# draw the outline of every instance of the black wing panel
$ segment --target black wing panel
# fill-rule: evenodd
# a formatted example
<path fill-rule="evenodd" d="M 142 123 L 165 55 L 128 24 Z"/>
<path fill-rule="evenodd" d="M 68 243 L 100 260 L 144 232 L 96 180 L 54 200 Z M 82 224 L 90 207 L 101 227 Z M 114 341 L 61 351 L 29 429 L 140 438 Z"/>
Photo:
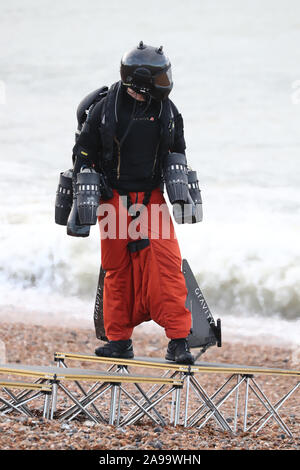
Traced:
<path fill-rule="evenodd" d="M 216 325 L 207 303 L 187 261 L 184 259 L 182 263 L 182 269 L 185 279 L 186 285 L 188 292 L 186 302 L 186 307 L 191 311 L 192 317 L 192 326 L 190 335 L 188 337 L 188 343 L 191 348 L 202 347 L 206 348 L 215 345 L 221 346 L 221 327 L 219 319 Z"/>

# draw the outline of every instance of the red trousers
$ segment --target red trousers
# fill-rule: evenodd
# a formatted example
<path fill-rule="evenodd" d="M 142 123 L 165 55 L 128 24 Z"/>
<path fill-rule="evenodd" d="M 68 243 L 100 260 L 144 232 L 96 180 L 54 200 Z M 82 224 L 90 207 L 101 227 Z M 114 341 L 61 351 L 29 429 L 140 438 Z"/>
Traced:
<path fill-rule="evenodd" d="M 134 220 L 128 215 L 126 202 L 121 200 L 119 195 L 114 189 L 114 197 L 110 200 L 100 204 L 99 220 L 101 239 L 101 258 L 102 266 L 106 273 L 104 284 L 103 308 L 105 332 L 109 340 L 125 340 L 130 338 L 134 327 L 145 321 L 152 320 L 164 328 L 168 338 L 172 339 L 185 337 L 189 334 L 191 326 L 191 314 L 185 306 L 187 292 L 184 277 L 181 271 L 181 256 L 172 221 L 164 198 L 160 189 L 155 189 L 151 195 L 150 201 L 141 213 L 140 217 Z M 146 246 L 136 251 L 130 251 L 127 244 L 137 239 L 148 239 Z M 128 194 L 134 203 L 142 204 L 144 196 L 143 192 Z M 161 206 L 165 209 L 160 211 Z"/>

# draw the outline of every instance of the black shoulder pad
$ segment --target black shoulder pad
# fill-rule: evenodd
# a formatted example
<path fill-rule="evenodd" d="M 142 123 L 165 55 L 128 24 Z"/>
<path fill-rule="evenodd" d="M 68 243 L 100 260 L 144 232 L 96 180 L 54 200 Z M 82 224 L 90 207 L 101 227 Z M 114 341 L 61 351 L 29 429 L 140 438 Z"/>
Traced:
<path fill-rule="evenodd" d="M 104 86 L 88 94 L 80 103 L 77 109 L 77 116 L 78 124 L 81 126 L 86 119 L 86 110 L 88 110 L 92 104 L 96 103 L 96 102 L 101 100 L 102 98 L 106 96 L 108 89 L 108 87 Z"/>

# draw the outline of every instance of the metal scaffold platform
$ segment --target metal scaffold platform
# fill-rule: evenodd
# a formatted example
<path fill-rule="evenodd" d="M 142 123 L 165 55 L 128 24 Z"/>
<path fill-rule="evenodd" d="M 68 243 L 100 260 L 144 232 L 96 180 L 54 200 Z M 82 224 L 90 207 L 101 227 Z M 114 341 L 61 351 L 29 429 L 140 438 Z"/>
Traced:
<path fill-rule="evenodd" d="M 127 426 L 147 419 L 156 424 L 203 428 L 207 423 L 215 423 L 222 430 L 235 435 L 239 430 L 259 432 L 272 419 L 288 436 L 292 437 L 292 433 L 287 423 L 287 415 L 284 420 L 279 413 L 286 402 L 299 390 L 300 380 L 300 370 L 294 370 L 234 364 L 201 362 L 191 365 L 181 364 L 157 358 L 139 357 L 132 359 L 123 359 L 100 357 L 83 353 L 54 352 L 54 362 L 50 367 L 19 364 L 0 364 L 0 378 L 5 375 L 5 379 L 0 381 L 0 413 L 18 412 L 33 417 L 33 411 L 29 407 L 30 402 L 42 399 L 42 414 L 44 418 L 70 421 L 85 418 L 97 423 L 105 423 L 118 426 Z M 186 307 L 190 310 L 192 317 L 192 327 L 187 340 L 190 348 L 200 348 L 197 358 L 212 346 L 221 347 L 221 319 L 215 322 L 206 301 L 187 261 L 183 260 L 182 268 L 187 288 Z M 100 270 L 94 316 L 96 335 L 98 339 L 106 340 L 103 318 L 102 298 L 105 273 Z M 272 382 L 272 399 L 266 395 L 260 379 L 264 376 Z M 69 362 L 74 362 L 77 368 L 69 367 Z M 283 379 L 284 387 L 279 385 L 279 378 Z M 93 364 L 93 369 L 86 368 L 86 364 Z"/>
<path fill-rule="evenodd" d="M 19 364 L 0 364 L 0 374 L 9 376 L 0 382 L 0 387 L 2 391 L 0 395 L 1 413 L 19 412 L 28 416 L 33 416 L 28 404 L 35 399 L 43 399 L 43 416 L 49 419 L 72 420 L 81 415 L 96 423 L 105 423 L 118 426 L 127 426 L 138 422 L 143 418 L 149 419 L 156 424 L 202 428 L 207 422 L 213 420 L 224 431 L 234 434 L 238 429 L 238 417 L 242 415 L 242 430 L 259 432 L 272 418 L 283 431 L 292 438 L 291 431 L 280 415 L 279 410 L 300 387 L 300 370 L 294 370 L 232 364 L 198 362 L 193 365 L 178 364 L 161 359 L 140 357 L 133 359 L 117 359 L 77 353 L 55 352 L 54 357 L 57 366 L 39 366 Z M 261 376 L 290 378 L 292 385 L 273 405 L 257 380 Z M 255 406 L 261 406 L 263 411 L 255 421 L 251 422 L 248 408 L 250 394 Z M 77 367 L 68 367 L 67 363 L 73 361 L 93 364 L 93 369 Z M 223 411 L 225 405 L 231 398 L 230 410 L 233 418 L 229 420 Z M 213 377 L 209 382 L 209 388 L 213 387 L 213 393 L 207 389 L 207 377 Z M 131 372 L 136 369 L 144 373 Z M 242 414 L 237 412 L 242 406 Z M 241 392 L 244 398 L 241 405 Z M 101 366 L 109 370 L 100 370 Z M 155 374 L 149 372 L 151 368 Z"/>
<path fill-rule="evenodd" d="M 81 361 L 109 365 L 111 370 L 116 369 L 119 373 L 124 371 L 128 374 L 130 369 L 137 368 L 160 370 L 163 378 L 180 378 L 182 385 L 173 391 L 173 397 L 171 405 L 169 422 L 174 425 L 181 424 L 185 426 L 196 426 L 201 429 L 212 417 L 222 429 L 233 433 L 237 432 L 237 423 L 240 391 L 244 387 L 243 420 L 243 431 L 254 429 L 259 432 L 272 417 L 285 433 L 292 437 L 291 432 L 280 416 L 278 411 L 288 398 L 297 391 L 300 384 L 300 371 L 284 369 L 232 364 L 199 362 L 192 365 L 177 364 L 166 360 L 155 358 L 138 357 L 134 359 L 116 359 L 93 356 L 88 355 L 56 352 L 54 358 L 58 365 L 66 367 L 66 361 Z M 295 384 L 273 406 L 268 398 L 258 383 L 256 376 L 287 377 L 296 377 Z M 255 397 L 257 404 L 261 404 L 265 411 L 259 420 L 248 425 L 248 409 L 249 391 Z M 215 379 L 210 381 L 215 383 L 215 389 L 213 394 L 209 395 L 200 381 L 204 374 L 214 374 L 226 379 L 218 385 Z M 234 394 L 233 427 L 229 423 L 220 410 L 221 406 Z M 121 425 L 132 424 L 138 421 L 144 415 L 135 407 L 123 421 Z M 152 400 L 163 387 L 153 387 L 148 393 L 148 399 Z M 200 404 L 189 416 L 189 406 L 191 402 Z M 183 410 L 182 423 L 179 418 L 182 400 L 184 404 Z"/>

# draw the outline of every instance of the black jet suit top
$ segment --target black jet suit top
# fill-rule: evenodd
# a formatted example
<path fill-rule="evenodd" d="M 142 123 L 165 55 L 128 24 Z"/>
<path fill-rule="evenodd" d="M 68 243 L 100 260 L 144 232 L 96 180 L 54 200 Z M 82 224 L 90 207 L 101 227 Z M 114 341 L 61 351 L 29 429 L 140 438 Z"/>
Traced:
<path fill-rule="evenodd" d="M 97 104 L 91 113 L 88 126 L 79 135 L 73 150 L 74 172 L 79 171 L 82 164 L 92 165 L 96 171 L 104 171 L 112 188 L 125 192 L 148 192 L 159 186 L 162 180 L 162 163 L 160 159 L 161 128 L 162 124 L 161 119 L 162 103 L 153 99 L 148 96 L 144 102 L 136 100 L 128 94 L 126 86 L 122 86 L 120 90 L 120 103 L 117 108 L 117 120 L 114 138 L 113 159 L 106 165 L 102 158 L 102 144 L 100 127 L 101 117 L 101 102 Z M 182 118 L 174 104 L 171 102 L 174 115 L 175 129 L 175 140 L 169 151 L 174 152 L 185 153 L 185 145 Z M 88 156 L 84 159 L 82 155 Z"/>
<path fill-rule="evenodd" d="M 160 103 L 150 98 L 145 101 L 137 101 L 128 94 L 126 90 L 123 90 L 122 105 L 118 111 L 118 119 L 116 131 L 114 151 L 114 169 L 111 175 L 108 175 L 110 183 L 113 188 L 131 191 L 143 191 L 151 189 L 159 183 L 160 178 L 159 169 L 158 154 L 160 139 L 160 127 L 159 116 L 161 107 Z"/>

